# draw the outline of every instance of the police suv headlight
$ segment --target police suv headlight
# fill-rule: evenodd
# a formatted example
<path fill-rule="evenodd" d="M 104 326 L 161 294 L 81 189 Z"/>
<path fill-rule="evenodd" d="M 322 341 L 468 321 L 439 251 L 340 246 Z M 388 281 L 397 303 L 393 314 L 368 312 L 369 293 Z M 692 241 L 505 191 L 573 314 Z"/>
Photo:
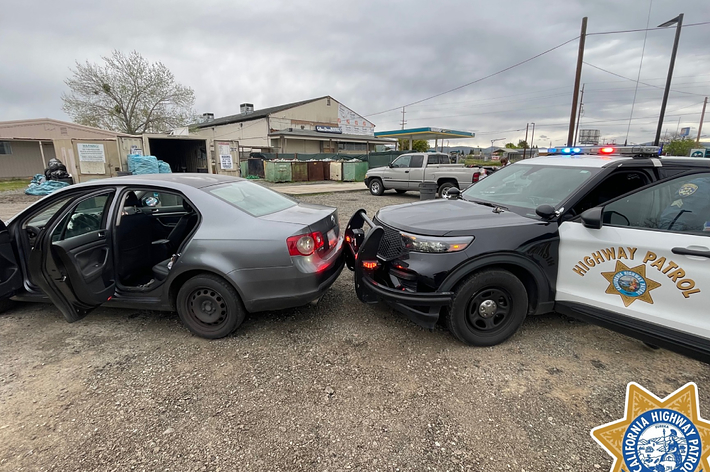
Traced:
<path fill-rule="evenodd" d="M 435 237 L 415 235 L 405 233 L 401 233 L 404 245 L 410 251 L 428 253 L 446 253 L 462 251 L 472 243 L 474 238 L 470 236 L 460 237 Z"/>

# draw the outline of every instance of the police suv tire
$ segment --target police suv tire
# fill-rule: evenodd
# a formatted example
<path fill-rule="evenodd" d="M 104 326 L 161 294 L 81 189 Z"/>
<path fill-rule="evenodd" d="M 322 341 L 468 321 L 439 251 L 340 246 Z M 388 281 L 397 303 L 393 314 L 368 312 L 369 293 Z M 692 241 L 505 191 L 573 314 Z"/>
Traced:
<path fill-rule="evenodd" d="M 220 277 L 205 274 L 196 276 L 186 281 L 179 290 L 176 301 L 176 308 L 181 321 L 193 334 L 204 338 L 215 339 L 227 336 L 236 330 L 244 321 L 246 314 L 237 291 L 233 287 Z"/>
<path fill-rule="evenodd" d="M 456 184 L 452 182 L 444 182 L 439 186 L 438 191 L 439 196 L 442 198 L 446 197 L 446 193 L 447 193 L 449 189 L 456 186 Z"/>
<path fill-rule="evenodd" d="M 369 189 L 371 194 L 377 196 L 381 196 L 384 192 L 384 187 L 382 181 L 378 178 L 374 178 L 370 180 L 369 185 Z"/>
<path fill-rule="evenodd" d="M 485 270 L 472 275 L 461 283 L 455 291 L 451 307 L 446 316 L 446 326 L 455 337 L 467 344 L 477 346 L 491 346 L 501 343 L 511 337 L 521 326 L 527 314 L 528 306 L 528 296 L 524 284 L 512 273 L 502 270 Z M 491 302 L 496 304 L 491 315 Z"/>
<path fill-rule="evenodd" d="M 0 300 L 0 314 L 4 313 L 4 312 L 8 311 L 15 306 L 15 302 L 13 300 L 7 299 L 3 299 L 5 300 Z"/>

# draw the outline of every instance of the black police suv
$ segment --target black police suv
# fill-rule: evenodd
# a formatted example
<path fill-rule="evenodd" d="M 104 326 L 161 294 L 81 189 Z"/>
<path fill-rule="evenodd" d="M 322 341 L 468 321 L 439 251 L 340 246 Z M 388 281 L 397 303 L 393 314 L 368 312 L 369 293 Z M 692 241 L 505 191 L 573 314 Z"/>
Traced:
<path fill-rule="evenodd" d="M 371 218 L 361 209 L 353 215 L 346 229 L 345 237 L 350 249 L 344 252 L 348 267 L 354 271 L 355 289 L 360 300 L 367 303 L 386 302 L 421 326 L 432 329 L 442 315 L 449 330 L 460 340 L 471 345 L 488 346 L 503 342 L 516 332 L 527 315 L 540 314 L 554 310 L 559 266 L 559 226 L 565 222 L 578 220 L 583 212 L 635 190 L 693 169 L 709 169 L 710 159 L 659 158 L 657 147 L 587 148 L 566 148 L 556 154 L 521 161 L 501 169 L 462 192 L 458 197 L 385 207 Z"/>

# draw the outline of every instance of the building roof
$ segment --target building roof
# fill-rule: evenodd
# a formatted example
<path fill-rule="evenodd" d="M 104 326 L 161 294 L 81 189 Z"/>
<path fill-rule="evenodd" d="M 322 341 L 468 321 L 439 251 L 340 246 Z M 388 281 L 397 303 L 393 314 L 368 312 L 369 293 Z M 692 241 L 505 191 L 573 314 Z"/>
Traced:
<path fill-rule="evenodd" d="M 376 137 L 391 138 L 407 138 L 428 140 L 444 138 L 449 139 L 459 139 L 474 138 L 476 133 L 429 127 L 425 128 L 420 128 L 397 130 L 378 132 L 374 133 Z"/>
<path fill-rule="evenodd" d="M 98 137 L 113 138 L 120 136 L 130 137 L 131 135 L 124 133 L 112 131 L 49 118 L 40 118 L 36 119 L 16 120 L 0 122 L 0 138 L 9 139 L 62 139 Z M 78 132 L 79 133 L 70 133 L 69 128 Z M 57 128 L 60 128 L 57 134 Z"/>
<path fill-rule="evenodd" d="M 374 136 L 336 133 L 327 133 L 309 130 L 292 129 L 294 130 L 285 129 L 271 132 L 270 131 L 269 136 L 281 136 L 301 138 L 312 138 L 320 140 L 347 141 L 392 144 L 396 142 L 394 139 L 382 138 Z"/>
<path fill-rule="evenodd" d="M 328 98 L 328 95 L 316 98 L 310 99 L 267 108 L 256 110 L 250 113 L 246 114 L 241 113 L 218 118 L 208 122 L 194 124 L 189 126 L 192 128 L 205 128 L 222 125 L 252 120 L 266 117 L 272 114 L 285 110 L 320 100 L 324 98 Z"/>

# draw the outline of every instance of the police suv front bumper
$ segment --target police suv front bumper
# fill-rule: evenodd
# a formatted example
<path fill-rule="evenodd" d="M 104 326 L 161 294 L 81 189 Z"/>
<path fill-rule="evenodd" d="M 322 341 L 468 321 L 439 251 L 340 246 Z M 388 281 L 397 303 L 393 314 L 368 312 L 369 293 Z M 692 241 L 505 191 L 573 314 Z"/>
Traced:
<path fill-rule="evenodd" d="M 407 274 L 393 265 L 393 261 L 387 261 L 377 254 L 385 233 L 384 228 L 373 221 L 367 216 L 365 210 L 361 209 L 352 216 L 345 230 L 345 242 L 347 247 L 343 253 L 347 267 L 354 272 L 355 291 L 358 297 L 363 303 L 377 303 L 380 299 L 407 316 L 411 321 L 427 329 L 433 329 L 437 322 L 442 308 L 450 306 L 453 292 L 424 292 L 405 286 L 394 286 L 390 273 L 395 271 L 416 278 L 416 274 Z M 365 230 L 364 225 L 369 226 L 370 230 Z"/>

